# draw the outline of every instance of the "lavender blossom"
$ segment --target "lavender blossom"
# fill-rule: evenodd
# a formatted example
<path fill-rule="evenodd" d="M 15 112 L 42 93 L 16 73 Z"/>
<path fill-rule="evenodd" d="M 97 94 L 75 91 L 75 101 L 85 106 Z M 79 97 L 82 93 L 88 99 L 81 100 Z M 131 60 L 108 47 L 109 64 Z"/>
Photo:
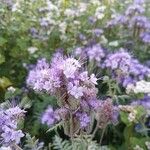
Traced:
<path fill-rule="evenodd" d="M 85 113 L 77 113 L 76 116 L 79 117 L 80 124 L 81 128 L 84 128 L 88 126 L 90 122 L 90 117 Z"/>
<path fill-rule="evenodd" d="M 99 106 L 96 111 L 97 111 L 96 118 L 99 123 L 99 126 L 102 128 L 104 128 L 107 124 L 112 123 L 116 124 L 118 121 L 118 110 L 116 106 L 113 106 L 113 104 L 111 100 L 110 99 L 106 99 L 108 100 L 102 101 L 101 102 L 100 108 Z"/>
<path fill-rule="evenodd" d="M 55 123 L 60 120 L 60 118 L 58 114 L 56 114 L 51 106 L 49 106 L 44 113 L 41 119 L 42 123 L 43 124 L 47 124 L 49 126 L 53 125 Z"/>
<path fill-rule="evenodd" d="M 143 65 L 137 60 L 133 58 L 132 58 L 130 54 L 122 50 L 112 54 L 108 55 L 105 60 L 103 66 L 104 64 L 104 68 L 109 68 L 114 78 L 125 87 L 130 83 L 134 83 L 139 80 L 143 79 L 148 76 L 149 73 L 150 75 L 150 68 L 146 67 L 148 66 Z"/>
<path fill-rule="evenodd" d="M 131 63 L 131 56 L 126 52 L 122 49 L 121 50 L 113 54 L 109 54 L 104 62 L 104 66 L 108 68 L 111 68 L 112 70 L 116 69 L 120 69 L 123 73 L 127 73 L 129 71 L 129 67 Z"/>
<path fill-rule="evenodd" d="M 102 58 L 104 58 L 105 55 L 104 50 L 101 46 L 100 44 L 96 44 L 91 46 L 90 46 L 85 49 L 87 53 L 87 55 L 90 61 L 95 60 L 96 62 L 100 62 Z"/>
<path fill-rule="evenodd" d="M 144 10 L 143 6 L 137 4 L 133 4 L 131 5 L 130 5 L 127 9 L 125 13 L 126 16 L 130 16 L 130 17 L 135 15 L 136 14 L 143 14 L 145 12 L 145 8 Z"/>
<path fill-rule="evenodd" d="M 126 25 L 128 21 L 127 17 L 123 15 L 120 15 L 116 16 L 113 18 L 108 22 L 107 23 L 106 28 L 112 28 L 119 25 Z"/>
<path fill-rule="evenodd" d="M 27 81 L 28 86 L 33 87 L 34 90 L 39 91 L 45 91 L 49 93 L 50 94 L 55 94 L 56 92 L 60 93 L 62 91 L 66 91 L 66 94 L 69 94 L 73 96 L 77 99 L 81 98 L 84 95 L 86 95 L 86 91 L 91 89 L 92 90 L 98 91 L 94 89 L 96 84 L 97 84 L 97 80 L 94 74 L 93 74 L 90 76 L 87 74 L 87 80 L 85 81 L 83 81 L 83 72 L 79 69 L 81 69 L 81 63 L 77 60 L 73 58 L 66 58 L 64 57 L 60 54 L 56 54 L 53 58 L 51 64 L 50 64 L 44 59 L 39 60 L 35 68 L 30 71 L 28 76 Z"/>
<path fill-rule="evenodd" d="M 94 36 L 99 37 L 103 34 L 103 30 L 101 29 L 96 28 L 96 29 L 93 30 L 93 32 Z"/>
<path fill-rule="evenodd" d="M 58 72 L 56 67 L 56 69 L 50 68 L 50 64 L 47 63 L 45 59 L 40 59 L 42 60 L 38 60 L 37 66 L 32 70 L 30 72 L 27 79 L 27 84 L 32 87 L 33 87 L 34 90 L 41 91 L 43 90 L 49 92 L 53 92 L 51 93 L 55 92 L 55 91 L 59 86 L 60 88 L 60 79 L 59 70 Z"/>
<path fill-rule="evenodd" d="M 150 44 L 150 33 L 146 32 L 142 33 L 140 35 L 141 40 L 146 44 Z"/>
<path fill-rule="evenodd" d="M 131 20 L 131 22 L 129 26 L 131 27 L 135 27 L 133 28 L 137 27 L 139 29 L 144 29 L 145 30 L 150 29 L 150 22 L 147 17 L 143 16 L 134 16 Z"/>
<path fill-rule="evenodd" d="M 133 102 L 130 104 L 135 106 L 139 105 L 144 107 L 145 109 L 150 110 L 150 97 L 146 95 L 145 95 L 143 99 L 133 101 Z M 149 111 L 149 113 L 150 113 L 150 112 Z"/>
<path fill-rule="evenodd" d="M 140 4 L 138 5 L 144 4 L 145 0 L 134 0 L 135 5 L 136 4 Z"/>
<path fill-rule="evenodd" d="M 88 18 L 88 20 L 90 24 L 94 24 L 97 20 L 95 17 L 91 16 Z"/>
<path fill-rule="evenodd" d="M 14 107 L 6 109 L 0 109 L 0 125 L 1 127 L 0 132 L 0 136 L 2 140 L 2 143 L 8 145 L 12 144 L 13 143 L 19 144 L 20 142 L 20 140 L 23 136 L 24 138 L 24 135 L 21 130 L 18 130 L 18 120 L 19 120 L 24 116 L 25 112 L 26 111 L 22 110 L 17 106 L 15 107 Z"/>

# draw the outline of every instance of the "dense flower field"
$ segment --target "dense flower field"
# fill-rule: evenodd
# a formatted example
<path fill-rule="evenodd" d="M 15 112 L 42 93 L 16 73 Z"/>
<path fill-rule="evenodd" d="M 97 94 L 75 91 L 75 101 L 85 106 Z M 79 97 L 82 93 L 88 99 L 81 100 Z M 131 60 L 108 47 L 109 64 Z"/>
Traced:
<path fill-rule="evenodd" d="M 0 0 L 0 150 L 150 150 L 150 0 Z"/>

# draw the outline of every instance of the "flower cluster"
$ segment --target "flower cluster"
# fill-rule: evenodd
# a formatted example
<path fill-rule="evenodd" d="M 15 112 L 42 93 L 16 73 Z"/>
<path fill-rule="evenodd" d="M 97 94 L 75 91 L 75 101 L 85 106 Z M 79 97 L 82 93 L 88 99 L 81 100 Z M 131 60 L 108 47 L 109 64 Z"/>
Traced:
<path fill-rule="evenodd" d="M 34 90 L 41 91 L 43 90 L 49 92 L 55 92 L 55 89 L 58 87 L 60 87 L 60 81 L 59 77 L 60 79 L 59 71 L 57 71 L 57 69 L 50 68 L 50 64 L 44 59 L 40 59 L 39 61 L 38 59 L 37 65 L 34 69 L 30 71 L 27 81 L 27 84 L 33 87 Z"/>
<path fill-rule="evenodd" d="M 99 123 L 100 128 L 103 128 L 109 123 L 117 124 L 118 120 L 118 114 L 119 116 L 118 109 L 118 108 L 114 106 L 113 105 L 112 100 L 108 99 L 104 100 L 106 101 L 102 101 L 98 109 L 97 110 L 96 118 Z"/>
<path fill-rule="evenodd" d="M 143 65 L 137 60 L 132 57 L 129 53 L 124 50 L 121 49 L 120 51 L 114 53 L 107 56 L 104 62 L 104 68 L 109 68 L 112 74 L 122 85 L 126 87 L 127 85 L 131 83 L 135 83 L 136 81 L 144 79 L 144 78 L 149 76 L 150 72 L 150 68 L 146 67 L 148 66 Z"/>
<path fill-rule="evenodd" d="M 128 92 L 132 91 L 137 94 L 137 93 L 141 93 L 150 94 L 150 82 L 144 81 L 146 80 L 143 80 L 136 82 L 135 86 L 131 84 L 130 84 L 127 86 L 127 90 Z"/>
<path fill-rule="evenodd" d="M 150 33 L 148 32 L 144 32 L 140 34 L 140 37 L 142 41 L 143 42 L 147 44 L 150 44 Z"/>
<path fill-rule="evenodd" d="M 75 54 L 81 58 L 86 59 L 87 57 L 90 61 L 94 61 L 97 62 L 98 65 L 105 56 L 105 52 L 103 51 L 105 51 L 103 47 L 99 44 L 92 44 L 86 47 L 80 48 L 81 47 L 77 48 L 76 47 Z"/>
<path fill-rule="evenodd" d="M 21 118 L 22 117 L 24 116 L 25 112 L 25 111 L 21 109 L 17 106 L 14 107 L 6 109 L 0 108 L 0 125 L 1 127 L 0 132 L 0 136 L 2 140 L 2 143 L 8 145 L 12 144 L 13 143 L 19 144 L 21 138 L 25 136 L 24 135 L 21 130 L 18 130 L 18 122 Z"/>
<path fill-rule="evenodd" d="M 81 64 L 77 59 L 70 57 L 66 58 L 61 55 L 60 53 L 56 53 L 53 58 L 51 64 L 47 63 L 45 59 L 39 60 L 36 67 L 32 70 L 31 70 L 27 79 L 27 84 L 37 91 L 45 91 L 50 94 L 56 94 L 61 101 L 61 106 L 62 106 L 67 108 L 76 109 L 81 106 L 80 105 L 80 101 L 86 101 L 87 103 L 94 97 L 95 99 L 97 92 L 97 88 L 96 90 L 95 86 L 97 83 L 97 79 L 93 73 L 89 76 L 87 71 L 83 71 Z M 52 108 L 48 108 L 44 115 L 43 114 L 42 121 L 43 123 L 52 124 L 56 121 L 54 120 L 59 120 L 56 114 L 53 110 Z M 76 103 L 76 104 L 75 108 L 72 105 L 72 103 Z M 52 119 L 47 119 L 47 118 L 51 118 Z"/>
<path fill-rule="evenodd" d="M 46 91 L 47 93 L 55 95 L 58 99 L 58 105 L 61 107 L 55 110 L 51 107 L 47 108 L 42 117 L 42 123 L 50 126 L 62 120 L 68 122 L 72 118 L 73 123 L 75 121 L 79 126 L 74 129 L 75 130 L 89 126 L 91 118 L 91 113 L 95 112 L 98 116 L 97 120 L 101 119 L 101 123 L 106 125 L 113 120 L 114 117 L 117 121 L 117 115 L 114 115 L 115 109 L 112 102 L 106 101 L 102 102 L 97 99 L 97 93 L 98 89 L 95 87 L 97 84 L 97 77 L 93 74 L 89 75 L 88 71 L 87 71 L 82 67 L 82 63 L 78 60 L 72 57 L 67 57 L 63 56 L 59 51 L 58 53 L 54 54 L 53 59 L 52 57 L 51 63 L 47 63 L 45 59 L 39 60 L 37 64 L 33 70 L 31 70 L 27 79 L 27 84 L 37 91 Z M 96 45 L 96 48 L 101 50 L 99 45 Z M 92 59 L 98 55 L 96 55 L 90 58 Z M 102 115 L 104 119 L 102 123 Z M 88 52 L 91 50 L 89 48 Z M 93 49 L 90 51 L 94 50 L 94 46 Z M 71 133 L 67 134 L 70 135 Z"/>

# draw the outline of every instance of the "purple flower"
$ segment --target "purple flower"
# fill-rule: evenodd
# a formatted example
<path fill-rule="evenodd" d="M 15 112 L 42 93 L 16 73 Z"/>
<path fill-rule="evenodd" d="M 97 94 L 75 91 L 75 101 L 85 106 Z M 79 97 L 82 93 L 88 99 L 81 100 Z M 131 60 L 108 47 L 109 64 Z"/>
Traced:
<path fill-rule="evenodd" d="M 150 44 L 150 33 L 146 32 L 142 33 L 140 35 L 141 40 L 145 43 L 148 44 Z"/>
<path fill-rule="evenodd" d="M 39 21 L 41 26 L 43 27 L 47 27 L 49 24 L 49 20 L 48 22 L 47 18 L 41 18 Z"/>
<path fill-rule="evenodd" d="M 123 25 L 127 24 L 128 19 L 125 17 L 127 16 L 120 15 L 116 16 L 116 17 L 112 19 L 108 22 L 107 23 L 106 27 L 109 28 L 111 28 L 118 25 Z"/>
<path fill-rule="evenodd" d="M 87 53 L 88 58 L 91 60 L 95 60 L 96 62 L 100 62 L 102 58 L 104 58 L 105 55 L 104 50 L 101 46 L 100 44 L 96 44 L 91 46 L 90 46 L 85 49 Z"/>
<path fill-rule="evenodd" d="M 134 3 L 137 4 L 141 5 L 142 4 L 146 1 L 144 0 L 134 0 Z"/>
<path fill-rule="evenodd" d="M 90 122 L 90 117 L 85 113 L 77 113 L 76 116 L 79 117 L 80 124 L 81 128 L 84 128 L 88 126 Z"/>
<path fill-rule="evenodd" d="M 3 129 L 5 132 L 4 131 L 1 135 L 4 140 L 4 143 L 16 142 L 14 143 L 19 144 L 21 138 L 25 136 L 24 135 L 21 130 L 16 130 L 15 132 L 15 130 L 10 128 L 6 126 L 4 126 Z"/>
<path fill-rule="evenodd" d="M 115 106 L 113 106 L 113 104 L 111 100 L 109 99 L 106 100 L 101 102 L 100 108 L 99 106 L 96 111 L 97 111 L 96 119 L 97 119 L 100 124 L 101 129 L 102 128 L 107 124 L 112 123 L 117 124 L 118 122 L 118 115 L 119 115 L 118 111 L 119 111 L 117 107 Z"/>
<path fill-rule="evenodd" d="M 102 104 L 100 100 L 94 99 L 96 100 L 92 99 L 94 100 L 89 100 L 88 102 L 91 107 L 95 110 L 97 110 L 101 105 Z"/>
<path fill-rule="evenodd" d="M 83 87 L 76 85 L 71 84 L 73 83 L 69 83 L 68 86 L 68 93 L 73 96 L 77 99 L 82 97 L 83 95 Z"/>
<path fill-rule="evenodd" d="M 147 18 L 144 16 L 134 16 L 131 20 L 129 27 L 134 27 L 135 28 L 136 27 L 140 29 L 146 29 L 144 30 L 149 29 L 150 29 L 150 23 L 148 19 L 149 18 Z"/>
<path fill-rule="evenodd" d="M 88 21 L 89 19 L 89 23 L 93 24 L 97 21 L 96 18 L 91 16 L 92 17 L 89 17 Z"/>
<path fill-rule="evenodd" d="M 103 30 L 101 29 L 97 29 L 99 28 L 93 30 L 93 34 L 97 37 L 99 37 L 103 34 Z"/>
<path fill-rule="evenodd" d="M 143 99 L 133 101 L 133 102 L 130 104 L 135 106 L 140 105 L 141 106 L 142 105 L 145 109 L 150 110 L 150 97 L 145 95 Z"/>
<path fill-rule="evenodd" d="M 55 112 L 51 106 L 49 106 L 44 113 L 41 119 L 42 123 L 43 124 L 47 124 L 49 126 L 53 125 L 55 123 L 60 120 L 60 119 L 59 115 L 55 113 Z"/>
<path fill-rule="evenodd" d="M 17 106 L 15 107 L 14 107 L 6 109 L 1 109 L 0 112 L 0 127 L 1 125 L 0 134 L 1 139 L 2 137 L 2 141 L 4 144 L 8 144 L 8 145 L 14 142 L 17 144 L 21 141 L 20 140 L 24 135 L 21 130 L 18 130 L 18 122 L 21 118 L 22 117 L 24 116 L 25 112 L 26 111 L 22 110 Z"/>
<path fill-rule="evenodd" d="M 60 87 L 60 82 L 61 84 L 60 77 L 60 73 L 58 69 L 56 68 L 50 68 L 50 64 L 47 63 L 45 59 L 40 59 L 42 60 L 38 60 L 37 66 L 32 70 L 30 71 L 28 76 L 27 81 L 28 86 L 34 87 L 32 88 L 37 91 L 41 91 L 43 90 L 48 92 L 51 93 L 55 92 L 58 87 Z"/>
<path fill-rule="evenodd" d="M 84 128 L 89 124 L 90 120 L 89 116 L 88 115 L 95 106 L 92 107 L 89 102 L 92 99 L 96 99 L 96 96 L 98 91 L 96 87 L 95 86 L 97 83 L 97 79 L 95 75 L 93 74 L 89 75 L 87 71 L 83 68 L 81 64 L 77 59 L 70 57 L 67 58 L 60 53 L 56 53 L 52 58 L 52 59 L 51 63 L 48 63 L 45 59 L 39 60 L 36 66 L 29 73 L 27 80 L 27 84 L 34 89 L 38 91 L 45 91 L 49 93 L 57 96 L 60 102 L 59 104 L 60 108 L 53 110 L 51 106 L 46 110 L 42 116 L 41 121 L 43 124 L 47 124 L 49 126 L 54 124 L 62 119 L 62 120 L 67 121 L 69 120 L 70 113 L 75 114 L 80 111 L 80 117 L 79 115 L 74 118 L 80 120 L 80 128 Z M 93 55 L 91 59 L 96 59 L 96 62 L 100 60 L 97 55 L 101 56 L 100 57 L 100 58 L 104 57 L 104 53 L 103 50 L 99 44 L 98 44 L 88 48 L 88 55 L 94 51 L 97 53 Z"/>
<path fill-rule="evenodd" d="M 108 68 L 111 68 L 112 70 L 116 69 L 120 69 L 121 71 L 125 73 L 128 72 L 130 64 L 131 64 L 131 56 L 126 52 L 122 49 L 121 50 L 113 54 L 109 54 L 106 58 L 106 60 L 104 62 L 104 66 Z"/>
<path fill-rule="evenodd" d="M 63 69 L 62 67 L 63 71 L 63 72 L 67 79 L 68 78 L 74 78 L 75 76 L 76 71 L 80 68 L 81 68 L 81 65 L 79 61 L 73 58 L 67 58 L 63 63 Z"/>
<path fill-rule="evenodd" d="M 126 16 L 132 16 L 136 14 L 142 14 L 146 11 L 145 10 L 141 5 L 135 4 L 131 4 L 133 5 L 130 5 L 127 9 L 125 13 Z"/>
<path fill-rule="evenodd" d="M 130 54 L 122 50 L 112 54 L 108 55 L 105 60 L 103 66 L 105 67 L 103 68 L 108 68 L 110 72 L 111 72 L 114 78 L 125 87 L 130 83 L 134 83 L 139 80 L 143 79 L 148 76 L 149 73 L 150 75 L 150 68 L 147 68 L 149 67 L 143 65 L 137 60 L 136 59 L 132 58 Z"/>
<path fill-rule="evenodd" d="M 86 40 L 86 36 L 82 34 L 80 34 L 79 37 L 79 39 L 83 41 Z"/>

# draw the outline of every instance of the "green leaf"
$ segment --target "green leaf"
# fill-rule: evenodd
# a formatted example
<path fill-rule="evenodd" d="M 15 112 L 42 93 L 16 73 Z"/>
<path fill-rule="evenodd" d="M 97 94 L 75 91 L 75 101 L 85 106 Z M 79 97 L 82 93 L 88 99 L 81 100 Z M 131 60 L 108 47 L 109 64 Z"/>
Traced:
<path fill-rule="evenodd" d="M 127 125 L 128 126 L 132 125 L 131 124 L 131 122 L 129 122 L 128 117 L 128 113 L 126 112 L 120 111 L 120 113 L 121 121 Z"/>
<path fill-rule="evenodd" d="M 53 146 L 54 144 L 54 149 L 59 150 L 72 150 L 72 146 L 70 142 L 66 140 L 63 141 L 60 137 L 56 136 L 55 135 Z"/>
<path fill-rule="evenodd" d="M 133 148 L 137 146 L 135 145 L 138 145 L 145 150 L 146 150 L 146 147 L 145 142 L 150 140 L 150 137 L 149 139 L 145 138 L 143 138 L 131 137 L 130 139 L 131 147 Z"/>
<path fill-rule="evenodd" d="M 32 104 L 32 103 L 28 96 L 24 96 L 26 97 L 23 97 L 21 101 L 20 106 L 26 109 L 30 108 Z"/>
<path fill-rule="evenodd" d="M 137 106 L 135 110 L 137 111 L 136 119 L 137 117 L 138 121 L 140 118 L 146 114 L 146 111 L 143 106 Z"/>
<path fill-rule="evenodd" d="M 22 90 L 21 90 L 17 88 L 15 88 L 15 91 L 7 90 L 5 93 L 5 99 L 13 98 L 14 97 L 21 94 Z"/>
<path fill-rule="evenodd" d="M 8 87 L 12 85 L 11 81 L 7 78 L 6 77 L 2 77 L 1 79 L 0 77 L 0 86 L 2 89 L 6 89 Z"/>
<path fill-rule="evenodd" d="M 0 54 L 0 64 L 4 63 L 5 62 L 5 58 L 4 55 Z"/>
<path fill-rule="evenodd" d="M 62 122 L 64 121 L 60 122 L 49 129 L 48 130 L 47 132 L 50 132 L 55 130 L 56 132 L 57 129 L 61 129 L 64 123 Z"/>
<path fill-rule="evenodd" d="M 0 46 L 3 46 L 7 41 L 5 38 L 1 37 L 0 38 Z"/>

